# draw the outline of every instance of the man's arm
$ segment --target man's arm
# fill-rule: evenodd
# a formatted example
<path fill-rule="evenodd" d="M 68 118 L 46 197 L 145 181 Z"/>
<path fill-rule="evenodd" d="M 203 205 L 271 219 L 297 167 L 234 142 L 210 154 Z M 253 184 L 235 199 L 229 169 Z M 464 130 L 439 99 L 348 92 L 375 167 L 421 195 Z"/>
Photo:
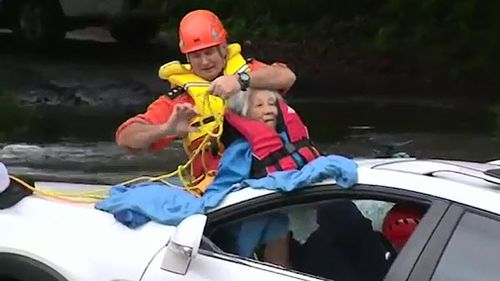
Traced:
<path fill-rule="evenodd" d="M 138 120 L 125 127 L 118 135 L 117 133 L 116 141 L 119 146 L 127 150 L 132 150 L 130 151 L 137 152 L 142 151 L 152 147 L 155 142 L 162 139 L 169 139 L 164 145 L 168 145 L 176 137 L 165 128 L 165 124 L 155 124 L 145 123 L 147 122 L 142 120 Z"/>
<path fill-rule="evenodd" d="M 168 145 L 177 137 L 171 126 L 167 123 L 172 115 L 175 104 L 186 102 L 191 103 L 187 95 L 183 95 L 176 98 L 175 102 L 170 98 L 163 96 L 159 98 L 150 105 L 145 113 L 137 115 L 120 125 L 116 132 L 116 143 L 122 148 L 130 152 L 139 152 L 147 149 L 154 150 L 160 149 Z"/>
<path fill-rule="evenodd" d="M 265 88 L 265 89 L 282 91 L 286 92 L 292 87 L 296 80 L 296 76 L 294 72 L 288 68 L 285 64 L 275 63 L 271 65 L 267 65 L 254 60 L 251 65 L 255 65 L 256 70 L 253 70 L 249 73 L 250 77 L 250 87 L 253 88 Z"/>
<path fill-rule="evenodd" d="M 252 59 L 249 65 L 251 70 L 250 74 L 250 82 L 249 87 L 254 88 L 261 88 L 279 91 L 283 94 L 287 92 L 293 85 L 296 79 L 295 75 L 285 64 L 275 63 L 272 65 L 267 65 Z M 242 89 L 239 80 L 238 75 L 224 75 L 217 78 L 211 82 L 208 91 L 214 95 L 227 99 Z"/>

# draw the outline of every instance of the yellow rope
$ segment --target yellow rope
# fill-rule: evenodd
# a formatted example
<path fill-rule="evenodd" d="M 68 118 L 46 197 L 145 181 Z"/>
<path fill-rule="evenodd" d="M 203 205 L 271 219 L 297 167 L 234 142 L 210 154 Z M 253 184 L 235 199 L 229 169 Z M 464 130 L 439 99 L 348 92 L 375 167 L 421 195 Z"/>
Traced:
<path fill-rule="evenodd" d="M 223 115 L 216 115 L 210 105 L 209 93 L 207 93 L 204 98 L 203 106 L 207 106 L 211 114 L 214 118 L 217 126 L 213 131 L 206 129 L 203 118 L 200 119 L 200 128 L 205 135 L 197 148 L 190 156 L 187 162 L 178 166 L 174 171 L 157 176 L 141 176 L 119 183 L 119 185 L 130 185 L 141 181 L 146 182 L 160 182 L 171 187 L 184 189 L 190 192 L 197 188 L 192 185 L 203 179 L 205 175 L 194 178 L 191 168 L 189 171 L 189 178 L 185 178 L 184 172 L 189 169 L 195 158 L 200 154 L 202 164 L 203 168 L 206 173 L 210 172 L 207 167 L 205 161 L 204 154 L 210 145 L 209 141 L 212 138 L 219 143 L 222 133 Z M 97 202 L 108 197 L 109 188 L 80 192 L 61 192 L 38 189 L 17 177 L 13 176 L 8 176 L 14 181 L 18 182 L 19 184 L 37 194 L 66 201 L 81 203 Z M 183 186 L 178 186 L 165 180 L 176 176 L 179 178 Z"/>
<path fill-rule="evenodd" d="M 90 191 L 74 192 L 61 192 L 45 190 L 34 187 L 23 180 L 15 176 L 9 175 L 10 179 L 18 183 L 29 190 L 36 194 L 49 197 L 56 198 L 62 200 L 74 202 L 80 202 L 85 203 L 89 202 L 88 199 L 93 199 L 94 201 L 98 201 L 106 198 L 109 190 L 108 188 L 98 189 Z M 88 200 L 78 200 L 82 198 L 86 198 Z"/>

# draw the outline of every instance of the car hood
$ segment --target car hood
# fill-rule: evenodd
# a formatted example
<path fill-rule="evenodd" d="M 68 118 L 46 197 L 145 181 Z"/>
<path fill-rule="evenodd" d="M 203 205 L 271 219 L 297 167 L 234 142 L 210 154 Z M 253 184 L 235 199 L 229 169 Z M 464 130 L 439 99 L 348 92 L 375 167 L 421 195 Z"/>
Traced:
<path fill-rule="evenodd" d="M 153 222 L 148 223 L 136 229 L 130 229 L 120 223 L 111 214 L 96 210 L 91 204 L 77 204 L 58 202 L 34 196 L 30 196 L 25 198 L 13 207 L 0 211 L 0 252 L 10 252 L 24 255 L 40 261 L 60 272 L 69 280 L 112 280 L 116 279 L 133 280 L 139 280 L 146 267 L 155 254 L 165 245 L 175 230 L 174 226 L 161 225 Z"/>

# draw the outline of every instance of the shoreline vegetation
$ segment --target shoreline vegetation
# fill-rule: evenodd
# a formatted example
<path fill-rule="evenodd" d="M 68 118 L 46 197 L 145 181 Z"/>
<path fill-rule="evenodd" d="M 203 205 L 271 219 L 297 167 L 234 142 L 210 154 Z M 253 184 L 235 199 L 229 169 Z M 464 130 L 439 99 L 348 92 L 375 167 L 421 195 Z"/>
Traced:
<path fill-rule="evenodd" d="M 284 60 L 300 74 L 319 72 L 319 79 L 324 79 L 329 73 L 347 76 L 351 74 L 376 78 L 390 76 L 389 80 L 410 84 L 406 90 L 428 95 L 465 96 L 496 98 L 500 87 L 500 69 L 498 65 L 500 61 L 500 18 L 496 15 L 500 8 L 500 2 L 469 0 L 443 1 L 429 0 L 414 1 L 400 0 L 355 0 L 351 1 L 329 0 L 317 0 L 313 2 L 305 0 L 288 0 L 236 2 L 227 0 L 210 1 L 195 0 L 179 3 L 163 29 L 175 35 L 177 25 L 183 15 L 193 9 L 206 8 L 215 12 L 220 16 L 227 28 L 232 42 L 242 42 L 245 51 L 267 61 L 278 59 Z"/>

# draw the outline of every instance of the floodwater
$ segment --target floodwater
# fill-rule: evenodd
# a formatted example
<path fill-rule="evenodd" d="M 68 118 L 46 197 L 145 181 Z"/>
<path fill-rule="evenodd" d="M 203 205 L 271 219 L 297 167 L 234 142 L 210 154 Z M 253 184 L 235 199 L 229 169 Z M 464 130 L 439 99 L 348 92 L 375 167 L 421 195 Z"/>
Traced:
<path fill-rule="evenodd" d="M 165 90 L 167 86 L 156 77 L 156 70 L 161 63 L 172 59 L 163 48 L 155 48 L 156 54 L 138 54 L 133 50 L 125 51 L 115 45 L 101 45 L 104 40 L 94 43 L 67 42 L 68 49 L 61 54 L 53 53 L 49 56 L 39 55 L 18 50 L 6 36 L 0 35 L 0 40 L 5 41 L 0 56 L 0 78 L 1 85 L 7 85 L 19 94 L 23 110 L 28 108 L 31 113 L 17 130 L 0 132 L 0 161 L 7 165 L 11 173 L 45 179 L 113 183 L 145 174 L 159 174 L 171 171 L 186 160 L 182 147 L 179 142 L 154 155 L 129 155 L 119 149 L 114 142 L 114 132 L 117 126 L 128 117 L 144 110 L 146 105 L 157 93 Z M 305 94 L 289 97 L 289 102 L 301 115 L 309 128 L 311 137 L 324 152 L 354 157 L 378 157 L 375 142 L 411 142 L 393 152 L 403 151 L 418 158 L 440 158 L 479 161 L 487 161 L 500 158 L 500 131 L 499 118 L 489 110 L 489 104 L 465 100 L 441 101 L 402 96 L 398 98 L 374 97 L 363 95 L 346 97 L 339 93 L 324 93 L 319 97 L 309 97 Z M 42 105 L 32 103 L 33 97 L 41 97 Z M 9 116 L 3 115 L 7 123 L 16 122 Z M 98 96 L 103 90 L 107 94 Z M 71 95 L 72 99 L 68 99 L 65 95 Z"/>
<path fill-rule="evenodd" d="M 301 114 L 308 125 L 313 139 L 323 152 L 344 155 L 350 157 L 378 157 L 377 142 L 394 143 L 410 142 L 393 152 L 403 151 L 415 157 L 485 161 L 500 159 L 499 140 L 495 135 L 496 129 L 491 116 L 480 109 L 429 107 L 422 108 L 399 105 L 373 105 L 346 103 L 303 101 L 292 104 Z M 0 158 L 12 172 L 48 179 L 58 179 L 112 183 L 145 174 L 160 174 L 174 169 L 186 160 L 181 143 L 177 142 L 157 154 L 130 155 L 120 150 L 113 141 L 114 128 L 120 123 L 120 118 L 108 118 L 104 116 L 87 119 L 82 116 L 70 116 L 58 121 L 51 114 L 39 118 L 25 133 L 26 141 L 5 143 L 0 146 Z M 44 135 L 40 133 L 40 123 L 50 124 L 50 134 Z"/>

